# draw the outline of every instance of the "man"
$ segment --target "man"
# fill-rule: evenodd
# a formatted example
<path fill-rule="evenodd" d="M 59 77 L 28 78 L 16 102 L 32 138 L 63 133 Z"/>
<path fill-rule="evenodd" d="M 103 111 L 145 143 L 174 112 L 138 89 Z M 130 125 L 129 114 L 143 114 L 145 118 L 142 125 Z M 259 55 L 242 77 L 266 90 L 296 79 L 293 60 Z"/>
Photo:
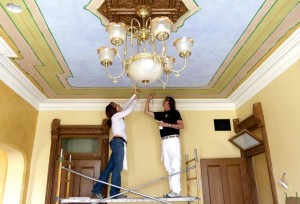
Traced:
<path fill-rule="evenodd" d="M 169 177 L 170 192 L 162 196 L 170 198 L 180 197 L 180 193 L 181 189 L 180 184 L 180 173 L 181 160 L 180 145 L 179 130 L 184 128 L 184 124 L 181 117 L 180 113 L 176 110 L 176 106 L 175 101 L 172 97 L 166 97 L 163 102 L 163 106 L 164 110 L 163 112 L 153 112 L 149 110 L 149 106 L 150 100 L 154 98 L 154 94 L 152 94 L 147 98 L 144 109 L 144 113 L 153 118 L 159 121 L 158 124 L 160 131 L 162 150 L 162 158 L 166 169 L 169 175 L 176 173 L 178 174 Z"/>

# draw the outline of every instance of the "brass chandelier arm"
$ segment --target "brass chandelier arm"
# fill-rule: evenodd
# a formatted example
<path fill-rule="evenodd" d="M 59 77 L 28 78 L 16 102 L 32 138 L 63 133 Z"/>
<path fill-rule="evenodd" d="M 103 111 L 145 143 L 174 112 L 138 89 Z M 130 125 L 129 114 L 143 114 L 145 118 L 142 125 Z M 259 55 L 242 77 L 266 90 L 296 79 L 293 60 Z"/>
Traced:
<path fill-rule="evenodd" d="M 162 51 L 161 55 L 162 57 L 166 57 L 166 47 L 164 39 L 162 42 Z"/>
<path fill-rule="evenodd" d="M 155 61 L 156 59 L 156 61 L 161 63 L 162 62 L 160 56 L 155 53 L 155 55 L 153 52 L 153 57 Z"/>
<path fill-rule="evenodd" d="M 177 70 L 171 69 L 173 68 L 168 68 L 168 70 L 172 71 L 170 72 L 175 72 L 176 73 L 175 76 L 178 77 L 179 77 L 179 72 L 183 71 L 186 67 L 187 65 L 187 57 L 184 57 L 184 65 L 181 69 Z"/>
<path fill-rule="evenodd" d="M 116 54 L 119 60 L 123 63 L 127 62 L 126 61 L 126 55 L 125 51 L 126 49 L 126 45 L 124 48 L 124 60 L 122 59 L 119 53 L 119 46 L 116 46 Z"/>
<path fill-rule="evenodd" d="M 161 41 L 162 47 L 161 54 L 158 54 L 157 51 L 156 45 L 156 41 L 154 38 L 153 43 L 153 55 L 158 56 L 160 56 L 160 58 L 165 58 L 166 56 L 166 50 L 165 41 Z"/>
<path fill-rule="evenodd" d="M 131 25 L 129 29 L 130 31 L 130 40 L 131 56 L 133 55 L 133 38 L 135 37 L 138 42 L 139 36 L 139 30 L 141 30 L 141 25 L 139 21 L 137 19 L 133 18 L 132 20 L 131 18 Z M 136 22 L 138 26 L 137 27 L 133 25 L 134 23 L 135 22 Z"/>
<path fill-rule="evenodd" d="M 135 28 L 137 29 L 135 30 L 140 30 L 141 29 L 141 25 L 139 21 L 135 18 L 132 18 L 131 21 L 131 28 Z M 133 25 L 134 21 L 138 24 L 138 28 L 136 28 L 137 27 Z"/>
<path fill-rule="evenodd" d="M 150 30 L 150 24 L 152 19 L 150 18 L 152 17 L 148 17 L 145 24 L 145 27 Z"/>
<path fill-rule="evenodd" d="M 112 76 L 108 71 L 108 67 L 105 67 L 106 76 L 110 78 L 111 79 L 113 79 L 113 83 L 117 83 L 118 82 L 117 79 L 124 75 L 125 71 L 125 65 L 123 65 L 122 68 L 123 68 L 122 73 L 116 76 Z"/>
<path fill-rule="evenodd" d="M 153 56 L 156 56 L 157 54 L 156 41 L 152 33 L 149 40 L 149 41 L 152 45 L 152 50 Z"/>
<path fill-rule="evenodd" d="M 164 74 L 166 75 L 166 81 L 164 82 L 161 78 L 160 76 L 159 80 L 162 84 L 164 89 L 165 89 L 167 84 L 169 80 L 169 78 L 168 73 Z"/>

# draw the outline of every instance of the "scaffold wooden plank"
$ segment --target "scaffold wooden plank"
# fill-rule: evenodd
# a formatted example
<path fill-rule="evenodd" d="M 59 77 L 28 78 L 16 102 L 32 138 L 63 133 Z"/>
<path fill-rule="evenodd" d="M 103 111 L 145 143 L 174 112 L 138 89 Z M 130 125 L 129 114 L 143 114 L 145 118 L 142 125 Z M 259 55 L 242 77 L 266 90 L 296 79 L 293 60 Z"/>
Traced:
<path fill-rule="evenodd" d="M 66 198 L 62 199 L 61 198 L 61 203 L 92 203 L 102 201 L 99 199 L 87 197 L 71 197 L 67 199 Z M 147 198 L 124 198 L 120 199 L 110 199 L 103 201 L 103 203 L 118 202 L 124 203 L 127 202 L 131 203 L 138 202 L 158 202 L 154 200 Z M 170 198 L 158 197 L 157 199 L 167 202 L 192 202 L 196 200 L 198 200 L 198 198 L 194 197 L 186 197 Z"/>

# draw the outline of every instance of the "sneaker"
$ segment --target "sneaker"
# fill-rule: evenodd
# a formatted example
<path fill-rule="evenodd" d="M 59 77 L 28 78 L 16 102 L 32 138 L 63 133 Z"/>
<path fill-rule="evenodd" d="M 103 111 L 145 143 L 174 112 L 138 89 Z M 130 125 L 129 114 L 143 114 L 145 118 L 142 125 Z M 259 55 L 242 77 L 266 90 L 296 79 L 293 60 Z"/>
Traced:
<path fill-rule="evenodd" d="M 93 197 L 97 197 L 99 199 L 104 199 L 104 198 L 101 193 L 92 193 Z"/>
<path fill-rule="evenodd" d="M 163 197 L 168 198 L 176 198 L 181 197 L 179 193 L 171 192 L 170 193 L 164 194 Z"/>
<path fill-rule="evenodd" d="M 115 197 L 111 198 L 114 199 L 122 199 L 127 198 L 127 195 L 122 194 L 120 195 L 119 195 Z"/>

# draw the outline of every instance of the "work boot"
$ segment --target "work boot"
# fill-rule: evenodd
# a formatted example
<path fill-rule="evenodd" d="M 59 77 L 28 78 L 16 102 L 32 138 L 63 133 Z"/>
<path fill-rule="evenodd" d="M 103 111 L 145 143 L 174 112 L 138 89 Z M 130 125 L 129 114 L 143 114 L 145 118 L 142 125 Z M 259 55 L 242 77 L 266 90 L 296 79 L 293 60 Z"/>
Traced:
<path fill-rule="evenodd" d="M 104 199 L 104 198 L 101 193 L 92 193 L 93 197 L 97 197 L 99 199 Z"/>
<path fill-rule="evenodd" d="M 164 194 L 163 197 L 168 198 L 176 198 L 181 197 L 179 193 L 171 192 L 170 193 Z"/>

